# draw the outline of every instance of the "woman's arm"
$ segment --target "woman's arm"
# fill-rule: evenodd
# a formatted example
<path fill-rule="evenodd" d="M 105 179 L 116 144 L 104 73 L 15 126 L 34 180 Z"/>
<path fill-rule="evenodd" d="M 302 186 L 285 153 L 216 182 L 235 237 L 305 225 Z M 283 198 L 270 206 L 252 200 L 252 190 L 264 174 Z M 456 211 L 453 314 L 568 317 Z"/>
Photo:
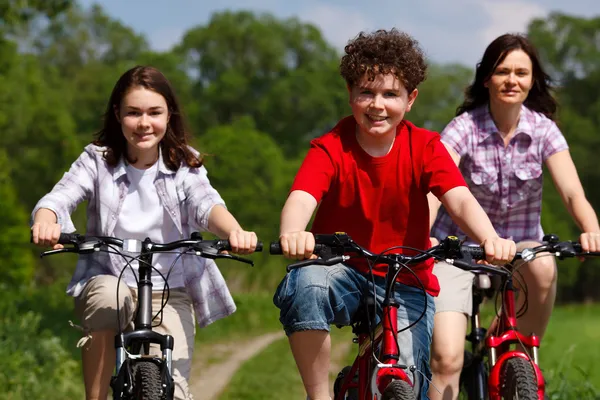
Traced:
<path fill-rule="evenodd" d="M 600 251 L 600 228 L 596 213 L 587 199 L 575 166 L 568 149 L 558 152 L 547 158 L 546 164 L 556 187 L 568 211 L 582 232 L 581 241 L 584 250 L 593 251 Z"/>
<path fill-rule="evenodd" d="M 438 198 L 431 192 L 427 194 L 428 205 L 429 207 L 429 223 L 430 231 L 433 226 L 437 217 L 438 212 L 441 205 L 442 204 Z M 460 157 L 451 147 L 446 144 L 442 142 L 442 143 L 457 166 L 459 165 L 460 161 Z M 437 238 L 431 237 L 430 240 L 432 246 L 438 244 L 439 242 Z"/>
<path fill-rule="evenodd" d="M 500 239 L 489 218 L 474 196 L 467 187 L 462 186 L 451 189 L 439 198 L 454 222 L 471 238 L 480 243 L 485 248 L 487 260 L 492 263 L 505 263 L 511 261 L 516 251 L 515 243 L 512 240 Z"/>

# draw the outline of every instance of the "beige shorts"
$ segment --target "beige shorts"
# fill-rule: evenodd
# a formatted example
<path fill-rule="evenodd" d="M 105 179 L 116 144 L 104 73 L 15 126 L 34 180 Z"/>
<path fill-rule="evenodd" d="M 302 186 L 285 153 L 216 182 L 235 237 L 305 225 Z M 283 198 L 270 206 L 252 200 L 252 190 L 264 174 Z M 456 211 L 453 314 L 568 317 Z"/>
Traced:
<path fill-rule="evenodd" d="M 189 400 L 193 398 L 189 391 L 188 382 L 190 374 L 195 332 L 195 319 L 191 299 L 184 288 L 170 289 L 168 301 L 163 311 L 163 317 L 161 325 L 152 329 L 163 334 L 170 334 L 174 338 L 173 361 L 173 378 L 175 382 L 175 400 Z M 100 275 L 88 280 L 80 296 L 75 298 L 75 311 L 86 331 L 90 332 L 93 337 L 93 331 L 110 330 L 117 330 L 117 301 L 116 291 L 118 279 L 111 275 Z M 137 289 L 129 288 L 122 280 L 119 286 L 119 303 L 121 327 L 126 330 L 132 328 L 137 304 Z M 162 291 L 153 292 L 152 301 L 153 315 L 160 309 L 162 298 Z M 152 347 L 151 351 L 155 353 L 161 350 L 157 345 Z M 154 324 L 160 322 L 160 315 L 154 320 Z"/>
<path fill-rule="evenodd" d="M 434 264 L 433 273 L 437 276 L 440 286 L 440 292 L 438 296 L 434 298 L 436 309 L 436 313 L 449 311 L 458 312 L 471 316 L 472 312 L 472 288 L 474 276 L 471 272 L 466 272 L 442 261 Z"/>

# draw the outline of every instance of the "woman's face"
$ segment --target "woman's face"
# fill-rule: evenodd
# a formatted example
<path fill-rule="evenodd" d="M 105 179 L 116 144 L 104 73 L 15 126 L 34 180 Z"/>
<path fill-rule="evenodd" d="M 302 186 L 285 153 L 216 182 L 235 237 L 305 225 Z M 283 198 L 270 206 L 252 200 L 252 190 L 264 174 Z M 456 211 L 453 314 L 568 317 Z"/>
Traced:
<path fill-rule="evenodd" d="M 532 62 L 529 56 L 522 49 L 517 49 L 509 52 L 501 63 L 497 66 L 492 75 L 484 85 L 489 91 L 490 101 L 501 104 L 512 105 L 524 103 L 534 82 L 532 68 Z"/>
<path fill-rule="evenodd" d="M 123 134 L 127 142 L 127 152 L 130 157 L 135 158 L 143 154 L 153 154 L 158 151 L 158 146 L 166 132 L 170 115 L 169 116 L 168 108 L 165 98 L 161 95 L 151 90 L 146 89 L 142 87 L 134 87 L 128 91 L 122 100 L 117 113 L 117 117 L 121 124 Z"/>

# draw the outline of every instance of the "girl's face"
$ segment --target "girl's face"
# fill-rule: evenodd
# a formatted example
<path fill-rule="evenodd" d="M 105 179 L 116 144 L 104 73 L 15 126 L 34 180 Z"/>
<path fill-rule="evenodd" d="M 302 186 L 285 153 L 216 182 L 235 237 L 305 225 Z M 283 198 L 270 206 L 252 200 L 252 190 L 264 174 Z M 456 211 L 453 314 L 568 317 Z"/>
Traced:
<path fill-rule="evenodd" d="M 137 158 L 143 155 L 157 155 L 158 146 L 166 132 L 170 115 L 168 111 L 168 107 L 164 97 L 156 92 L 140 87 L 134 87 L 128 91 L 122 100 L 119 108 L 116 112 L 117 118 L 121 124 L 123 134 L 127 142 L 127 149 L 128 155 L 132 158 Z"/>
<path fill-rule="evenodd" d="M 498 65 L 489 79 L 484 85 L 489 91 L 490 101 L 502 104 L 523 104 L 528 96 L 529 92 L 533 85 L 532 63 L 530 57 L 522 50 L 518 49 L 508 53 L 502 62 Z"/>

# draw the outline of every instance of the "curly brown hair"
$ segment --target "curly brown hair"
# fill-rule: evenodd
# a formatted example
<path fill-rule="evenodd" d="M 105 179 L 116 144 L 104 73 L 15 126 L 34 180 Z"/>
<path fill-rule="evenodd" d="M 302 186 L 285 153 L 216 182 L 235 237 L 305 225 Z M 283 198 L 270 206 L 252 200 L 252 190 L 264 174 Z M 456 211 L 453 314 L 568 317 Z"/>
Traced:
<path fill-rule="evenodd" d="M 96 135 L 95 145 L 108 147 L 103 156 L 110 166 L 116 166 L 122 157 L 127 157 L 127 143 L 122 131 L 121 125 L 115 114 L 115 108 L 119 108 L 124 97 L 132 88 L 141 87 L 155 92 L 163 96 L 167 104 L 170 116 L 165 135 L 159 144 L 165 165 L 172 171 L 177 171 L 184 161 L 189 167 L 200 167 L 202 163 L 202 158 L 194 153 L 188 145 L 188 134 L 186 130 L 180 107 L 173 89 L 166 77 L 158 69 L 148 66 L 136 66 L 123 74 L 116 83 L 110 96 L 104 116 L 104 126 Z M 126 159 L 131 163 L 137 160 Z"/>
<path fill-rule="evenodd" d="M 372 33 L 360 32 L 358 36 L 349 42 L 345 47 L 345 55 L 341 58 L 340 73 L 350 87 L 354 86 L 367 74 L 368 79 L 372 81 L 376 75 L 392 73 L 396 75 L 410 94 L 422 82 L 426 79 L 427 64 L 422 50 L 418 42 L 408 34 L 394 28 L 390 30 L 378 30 Z"/>

